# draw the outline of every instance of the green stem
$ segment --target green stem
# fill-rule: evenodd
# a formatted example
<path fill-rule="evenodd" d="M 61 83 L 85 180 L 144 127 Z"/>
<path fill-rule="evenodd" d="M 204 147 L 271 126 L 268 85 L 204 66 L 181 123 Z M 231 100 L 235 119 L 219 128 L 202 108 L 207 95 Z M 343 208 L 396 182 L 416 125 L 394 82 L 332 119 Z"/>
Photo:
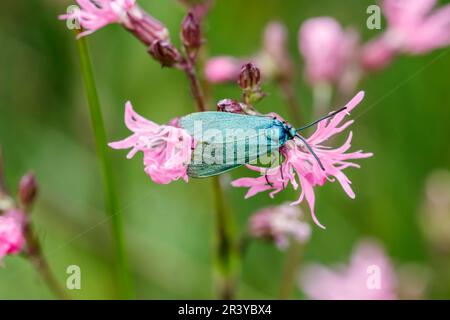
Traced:
<path fill-rule="evenodd" d="M 114 241 L 114 246 L 116 262 L 116 268 L 118 284 L 120 292 L 120 298 L 127 299 L 132 298 L 133 294 L 125 248 L 122 216 L 119 209 L 118 197 L 107 146 L 107 142 L 105 129 L 94 77 L 91 65 L 86 38 L 82 38 L 77 41 L 78 54 L 88 102 L 98 159 L 100 164 L 103 183 L 105 202 L 105 208 L 108 215 L 111 220 L 112 234 Z"/>
<path fill-rule="evenodd" d="M 27 248 L 25 252 L 29 260 L 36 269 L 50 289 L 59 299 L 63 300 L 67 300 L 71 299 L 70 297 L 59 283 L 52 272 L 50 267 L 48 263 L 43 254 L 40 243 L 37 237 L 33 231 L 31 225 L 28 224 L 25 229 L 25 233 Z"/>
<path fill-rule="evenodd" d="M 233 215 L 227 209 L 225 205 L 223 189 L 220 182 L 220 177 L 217 176 L 212 178 L 215 208 L 216 214 L 216 228 L 214 244 L 214 272 L 216 293 L 220 299 L 226 300 L 230 300 L 234 298 L 236 289 L 236 285 L 240 259 L 238 245 L 235 235 Z M 206 111 L 206 103 L 203 88 L 196 72 L 196 59 L 192 59 L 187 55 L 187 65 L 185 69 L 188 79 L 190 83 L 191 89 L 198 111 L 202 112 Z M 200 58 L 205 59 L 204 54 Z"/>
<path fill-rule="evenodd" d="M 302 245 L 294 241 L 290 245 L 287 254 L 281 281 L 280 289 L 279 294 L 279 299 L 282 300 L 290 299 L 294 290 L 295 285 L 296 281 L 296 277 L 298 273 L 298 267 L 300 263 L 301 259 L 301 254 L 303 249 Z"/>
<path fill-rule="evenodd" d="M 239 255 L 237 243 L 235 237 L 235 230 L 233 217 L 227 210 L 224 202 L 223 193 L 220 182 L 220 177 L 213 177 L 213 190 L 215 199 L 216 211 L 215 256 L 214 255 L 215 274 L 216 288 L 219 298 L 225 300 L 230 300 L 234 298 L 236 289 L 236 283 L 239 266 Z"/>

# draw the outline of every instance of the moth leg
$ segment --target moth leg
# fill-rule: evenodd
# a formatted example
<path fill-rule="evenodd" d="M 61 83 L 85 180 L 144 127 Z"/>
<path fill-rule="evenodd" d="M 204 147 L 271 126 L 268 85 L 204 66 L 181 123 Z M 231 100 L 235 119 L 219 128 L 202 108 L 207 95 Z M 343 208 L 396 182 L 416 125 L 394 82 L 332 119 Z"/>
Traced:
<path fill-rule="evenodd" d="M 282 189 L 285 189 L 284 176 L 282 168 L 283 164 L 280 164 L 280 172 L 282 180 Z"/>
<path fill-rule="evenodd" d="M 273 187 L 273 183 L 272 183 L 269 181 L 267 173 L 268 169 L 267 168 L 265 175 L 264 176 L 267 183 L 267 185 L 270 185 L 268 186 Z"/>

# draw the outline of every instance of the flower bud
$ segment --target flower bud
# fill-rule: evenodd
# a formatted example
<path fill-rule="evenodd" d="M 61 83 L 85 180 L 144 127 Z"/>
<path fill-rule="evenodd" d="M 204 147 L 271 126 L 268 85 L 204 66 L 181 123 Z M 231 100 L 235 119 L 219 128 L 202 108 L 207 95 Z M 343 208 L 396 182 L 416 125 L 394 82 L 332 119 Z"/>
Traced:
<path fill-rule="evenodd" d="M 159 40 L 169 40 L 169 32 L 164 24 L 148 14 L 137 5 L 127 12 L 128 23 L 123 26 L 132 33 L 143 43 L 147 46 L 150 46 L 154 41 Z"/>
<path fill-rule="evenodd" d="M 251 63 L 246 63 L 248 64 L 243 65 L 240 72 L 238 80 L 238 83 L 241 88 L 245 90 L 253 89 L 259 85 L 261 78 L 261 74 L 259 69 L 255 65 Z"/>
<path fill-rule="evenodd" d="M 238 102 L 238 101 L 231 99 L 223 99 L 217 103 L 217 111 L 224 112 L 234 113 L 238 113 L 240 114 L 245 113 L 243 104 Z"/>
<path fill-rule="evenodd" d="M 181 62 L 181 56 L 177 49 L 170 43 L 171 42 L 158 40 L 152 43 L 149 48 L 148 51 L 154 59 L 160 62 L 163 67 L 171 67 L 177 63 Z"/>
<path fill-rule="evenodd" d="M 200 23 L 196 16 L 191 12 L 189 12 L 182 22 L 181 33 L 181 39 L 184 45 L 189 48 L 198 48 L 202 45 L 202 41 L 201 28 Z"/>
<path fill-rule="evenodd" d="M 37 183 L 35 177 L 33 173 L 28 173 L 21 178 L 19 185 L 19 189 L 18 193 L 19 197 L 20 200 L 23 205 L 27 206 L 32 204 L 37 194 Z"/>

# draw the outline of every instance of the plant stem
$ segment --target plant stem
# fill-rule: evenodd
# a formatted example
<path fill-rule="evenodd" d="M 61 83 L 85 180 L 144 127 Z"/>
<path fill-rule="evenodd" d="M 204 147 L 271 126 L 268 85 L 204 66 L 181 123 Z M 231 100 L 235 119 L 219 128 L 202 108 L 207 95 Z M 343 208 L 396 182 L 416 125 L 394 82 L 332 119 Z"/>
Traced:
<path fill-rule="evenodd" d="M 301 260 L 301 254 L 303 249 L 302 245 L 298 243 L 293 241 L 289 247 L 284 267 L 280 288 L 279 295 L 279 299 L 282 300 L 290 299 L 294 289 L 296 281 L 297 270 Z"/>
<path fill-rule="evenodd" d="M 36 269 L 48 286 L 54 293 L 59 299 L 65 300 L 69 300 L 70 297 L 56 279 L 53 274 L 42 252 L 40 243 L 37 237 L 34 233 L 30 224 L 28 223 L 25 229 L 25 235 L 27 244 L 27 248 L 25 252 L 30 261 Z"/>
<path fill-rule="evenodd" d="M 233 216 L 229 213 L 225 207 L 223 196 L 223 193 L 220 182 L 220 177 L 215 176 L 213 179 L 214 194 L 216 207 L 216 223 L 215 254 L 214 259 L 216 288 L 219 299 L 228 300 L 234 299 L 236 287 L 237 274 L 239 263 L 239 258 L 238 249 L 234 234 L 235 234 Z"/>
<path fill-rule="evenodd" d="M 226 209 L 224 199 L 222 187 L 220 181 L 220 177 L 212 177 L 216 216 L 216 228 L 214 246 L 215 250 L 214 254 L 215 284 L 217 294 L 220 299 L 227 300 L 233 299 L 235 294 L 237 273 L 239 264 L 239 257 L 237 240 L 235 238 L 233 215 Z M 187 54 L 187 64 L 184 70 L 189 78 L 192 93 L 197 105 L 198 112 L 202 112 L 206 111 L 205 100 L 201 86 L 195 70 L 195 59 L 191 59 Z"/>
<path fill-rule="evenodd" d="M 196 103 L 198 111 L 202 112 L 206 111 L 205 101 L 200 83 L 200 82 L 196 74 L 195 65 L 195 64 L 192 58 L 187 53 L 187 60 L 186 65 L 184 68 L 186 74 L 188 78 L 190 84 L 191 92 Z"/>
<path fill-rule="evenodd" d="M 290 111 L 292 118 L 295 122 L 296 125 L 299 125 L 301 120 L 300 106 L 296 97 L 295 94 L 292 81 L 288 79 L 279 79 L 277 82 L 282 93 L 286 103 Z"/>
<path fill-rule="evenodd" d="M 89 108 L 96 149 L 102 174 L 106 211 L 111 221 L 112 233 L 114 244 L 117 278 L 120 294 L 120 298 L 129 299 L 133 297 L 133 294 L 125 248 L 122 216 L 119 209 L 118 197 L 107 146 L 107 142 L 103 119 L 90 60 L 88 48 L 86 39 L 83 37 L 77 41 L 77 45 L 82 75 L 84 80 L 85 87 Z"/>

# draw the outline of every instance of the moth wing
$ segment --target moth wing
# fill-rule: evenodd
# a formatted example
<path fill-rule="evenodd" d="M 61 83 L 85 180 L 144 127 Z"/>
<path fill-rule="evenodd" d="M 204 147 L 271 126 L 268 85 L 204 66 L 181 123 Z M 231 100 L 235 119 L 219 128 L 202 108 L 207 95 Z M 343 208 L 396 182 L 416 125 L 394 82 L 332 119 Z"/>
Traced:
<path fill-rule="evenodd" d="M 210 165 L 202 164 L 190 164 L 188 167 L 187 172 L 190 177 L 197 178 L 205 178 L 218 175 L 229 171 L 239 167 L 243 165 L 239 164 L 229 165 L 223 164 L 225 165 L 215 164 Z"/>
<path fill-rule="evenodd" d="M 207 112 L 199 112 L 190 114 L 181 118 L 180 121 L 180 126 L 186 130 L 193 136 L 196 123 L 201 124 L 201 130 L 217 129 L 220 128 L 221 130 L 247 128 L 257 129 L 270 128 L 273 124 L 273 119 L 269 117 L 261 116 L 244 115 L 225 112 L 216 112 L 211 111 Z"/>
<path fill-rule="evenodd" d="M 271 155 L 274 150 L 278 150 L 281 145 L 279 142 L 268 138 L 267 132 L 271 129 L 258 130 L 259 133 L 246 138 L 231 140 L 233 142 L 224 143 L 211 140 L 205 140 L 198 143 L 194 152 L 192 161 L 188 168 L 188 175 L 192 177 L 208 177 L 220 174 L 231 170 L 245 164 L 260 160 L 262 156 Z"/>
<path fill-rule="evenodd" d="M 180 123 L 181 127 L 188 131 L 196 140 L 196 147 L 193 155 L 193 159 L 188 168 L 188 175 L 192 177 L 196 177 L 200 178 L 214 176 L 231 170 L 240 166 L 257 160 L 260 156 L 265 155 L 282 146 L 286 139 L 284 131 L 277 125 L 278 121 L 270 117 L 245 115 L 221 112 L 201 112 L 188 115 L 180 119 Z M 273 130 L 279 130 L 277 139 L 273 139 Z M 220 157 L 216 155 L 217 151 L 222 153 Z M 203 134 L 209 130 L 211 135 Z M 194 132 L 199 129 L 203 132 Z M 220 136 L 218 139 L 216 135 Z"/>

